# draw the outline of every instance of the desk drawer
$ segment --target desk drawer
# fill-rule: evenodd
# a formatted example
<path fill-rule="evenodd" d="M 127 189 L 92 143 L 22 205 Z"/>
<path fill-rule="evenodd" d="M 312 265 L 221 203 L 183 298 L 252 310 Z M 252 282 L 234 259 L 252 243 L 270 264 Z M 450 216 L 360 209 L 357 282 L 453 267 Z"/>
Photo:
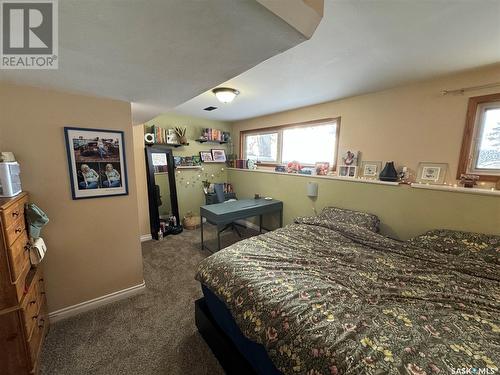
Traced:
<path fill-rule="evenodd" d="M 29 255 L 29 243 L 27 234 L 25 230 L 24 230 L 19 237 L 15 240 L 13 244 L 8 247 L 9 265 L 12 283 L 15 283 L 19 278 L 27 266 L 30 262 Z"/>
<path fill-rule="evenodd" d="M 21 235 L 26 228 L 24 216 L 24 214 L 21 215 L 21 216 L 8 227 L 6 227 L 5 232 L 6 242 L 8 246 L 12 245 L 17 238 Z"/>
<path fill-rule="evenodd" d="M 2 212 L 2 220 L 6 228 L 11 225 L 24 214 L 24 206 L 28 201 L 28 197 L 26 194 L 25 196 L 9 206 L 9 207 Z"/>

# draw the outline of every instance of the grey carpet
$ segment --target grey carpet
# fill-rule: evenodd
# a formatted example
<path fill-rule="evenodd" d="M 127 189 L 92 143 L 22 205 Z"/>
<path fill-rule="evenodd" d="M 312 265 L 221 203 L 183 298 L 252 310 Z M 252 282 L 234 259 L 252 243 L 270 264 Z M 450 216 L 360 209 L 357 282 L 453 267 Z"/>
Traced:
<path fill-rule="evenodd" d="M 202 295 L 199 285 L 193 278 L 198 263 L 210 253 L 200 250 L 199 230 L 186 231 L 176 236 L 169 236 L 161 242 L 153 241 L 143 243 L 144 273 L 147 289 L 143 294 L 102 307 L 53 324 L 47 337 L 41 356 L 41 371 L 42 375 L 117 374 L 139 374 L 143 375 L 156 374 L 223 374 L 223 370 L 204 341 L 196 330 L 194 319 L 194 301 Z M 231 231 L 222 236 L 223 247 L 238 239 Z M 209 227 L 209 245 L 214 248 L 214 229 Z M 244 238 L 256 234 L 253 230 L 243 230 Z"/>

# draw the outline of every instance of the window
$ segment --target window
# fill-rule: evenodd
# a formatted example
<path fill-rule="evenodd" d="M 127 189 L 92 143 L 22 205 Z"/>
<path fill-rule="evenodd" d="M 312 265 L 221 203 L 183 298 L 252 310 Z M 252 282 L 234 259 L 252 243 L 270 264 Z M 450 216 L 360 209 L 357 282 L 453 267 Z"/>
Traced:
<path fill-rule="evenodd" d="M 480 180 L 487 181 L 496 181 L 500 179 L 500 94 L 489 95 L 470 98 L 468 107 L 466 124 L 464 134 L 457 176 L 459 179 L 461 174 L 466 173 L 480 175 Z"/>
<path fill-rule="evenodd" d="M 304 123 L 252 130 L 242 132 L 240 136 L 241 150 L 241 155 L 243 159 L 253 159 L 263 165 L 272 165 L 286 163 L 293 161 L 299 161 L 302 165 L 311 166 L 318 162 L 329 162 L 331 166 L 335 167 L 337 156 L 337 147 L 340 118 L 337 119 L 327 119 Z"/>

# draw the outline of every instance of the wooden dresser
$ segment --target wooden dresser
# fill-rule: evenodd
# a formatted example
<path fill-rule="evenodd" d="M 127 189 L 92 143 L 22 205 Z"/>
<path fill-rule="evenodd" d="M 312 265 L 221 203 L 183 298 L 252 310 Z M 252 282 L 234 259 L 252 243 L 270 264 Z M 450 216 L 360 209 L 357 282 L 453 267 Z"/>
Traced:
<path fill-rule="evenodd" d="M 43 276 L 41 267 L 32 267 L 29 258 L 29 234 L 25 224 L 24 206 L 28 201 L 28 194 L 24 192 L 13 198 L 0 198 L 0 375 L 11 375 L 34 374 L 38 373 L 39 363 L 38 359 L 44 338 L 49 326 Z"/>

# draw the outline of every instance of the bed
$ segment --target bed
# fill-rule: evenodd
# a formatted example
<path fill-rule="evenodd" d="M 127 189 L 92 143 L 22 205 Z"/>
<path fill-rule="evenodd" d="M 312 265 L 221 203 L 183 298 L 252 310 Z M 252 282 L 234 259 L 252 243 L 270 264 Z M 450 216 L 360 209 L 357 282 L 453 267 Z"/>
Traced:
<path fill-rule="evenodd" d="M 295 223 L 274 231 L 239 242 L 207 258 L 200 263 L 196 278 L 202 285 L 205 298 L 201 302 L 205 313 L 236 352 L 242 355 L 241 360 L 250 372 L 270 374 L 450 374 L 465 369 L 483 369 L 489 373 L 497 372 L 500 361 L 500 237 L 449 231 L 432 231 L 404 243 L 377 234 L 378 220 L 372 215 L 327 208 L 320 216 L 296 219 Z"/>

